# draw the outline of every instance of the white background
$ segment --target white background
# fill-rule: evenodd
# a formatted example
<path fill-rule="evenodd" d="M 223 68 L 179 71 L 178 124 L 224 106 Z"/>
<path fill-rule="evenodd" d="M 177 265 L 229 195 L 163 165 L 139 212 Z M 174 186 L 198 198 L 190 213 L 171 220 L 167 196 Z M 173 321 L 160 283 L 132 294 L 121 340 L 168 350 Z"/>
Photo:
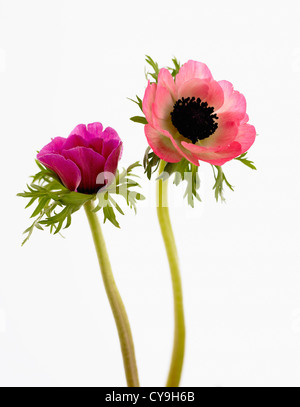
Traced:
<path fill-rule="evenodd" d="M 123 167 L 142 158 L 147 145 L 142 126 L 128 121 L 129 117 L 138 114 L 138 108 L 126 98 L 145 92 L 144 55 L 149 54 L 162 66 L 169 65 L 174 54 L 182 63 L 190 59 L 206 62 L 217 80 L 227 79 L 247 97 L 250 122 L 255 125 L 259 136 L 249 154 L 259 169 L 256 173 L 236 161 L 223 166 L 227 177 L 236 188 L 234 193 L 226 191 L 227 204 L 215 204 L 212 190 L 213 180 L 210 165 L 203 163 L 200 168 L 202 201 L 191 211 L 183 203 L 181 190 L 172 188 L 171 214 L 181 260 L 187 325 L 187 350 L 182 386 L 298 386 L 300 382 L 300 281 L 299 248 L 300 46 L 299 20 L 300 6 L 298 1 L 180 1 L 176 0 L 150 1 L 5 0 L 0 2 L 1 234 L 0 313 L 0 386 L 124 386 L 125 381 L 115 326 L 103 287 L 89 230 L 83 210 L 74 216 L 72 227 L 64 233 L 65 239 L 37 231 L 26 246 L 21 248 L 22 232 L 29 224 L 30 211 L 24 211 L 25 200 L 15 198 L 35 171 L 35 152 L 57 135 L 67 136 L 76 124 L 98 121 L 117 130 L 124 141 Z M 140 206 L 136 217 L 128 210 L 121 220 L 121 231 L 106 223 L 104 230 L 115 276 L 131 320 L 142 386 L 164 386 L 169 364 L 173 332 L 172 296 L 168 266 L 155 214 L 153 190 L 154 182 L 150 183 L 143 177 L 143 187 L 148 200 Z"/>

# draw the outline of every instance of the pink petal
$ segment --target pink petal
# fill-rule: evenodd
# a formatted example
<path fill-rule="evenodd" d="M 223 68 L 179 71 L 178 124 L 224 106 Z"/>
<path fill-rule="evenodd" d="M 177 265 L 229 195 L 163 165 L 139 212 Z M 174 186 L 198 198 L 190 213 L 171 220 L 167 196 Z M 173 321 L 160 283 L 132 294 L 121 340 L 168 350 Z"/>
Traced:
<path fill-rule="evenodd" d="M 209 148 L 223 147 L 228 145 L 233 142 L 236 138 L 238 133 L 238 123 L 232 120 L 230 114 L 224 114 L 218 119 L 218 127 L 214 134 L 207 138 L 199 142 L 199 145 Z"/>
<path fill-rule="evenodd" d="M 173 125 L 171 119 L 171 112 L 173 111 L 174 101 L 169 91 L 165 87 L 158 86 L 157 89 L 155 101 L 152 107 L 152 127 L 153 127 L 159 130 L 162 129 L 166 130 L 170 132 L 177 132 Z"/>
<path fill-rule="evenodd" d="M 143 103 L 142 108 L 146 118 L 149 124 L 152 124 L 152 106 L 154 102 L 157 88 L 157 84 L 155 83 L 150 84 L 150 81 L 148 81 L 148 86 L 147 86 L 143 100 Z"/>
<path fill-rule="evenodd" d="M 168 138 L 171 142 L 173 146 L 182 157 L 187 159 L 189 161 L 198 166 L 199 164 L 197 159 L 191 152 L 186 150 L 181 144 L 180 141 L 184 139 L 177 131 L 171 123 L 171 125 L 165 120 L 166 121 L 156 119 L 154 112 L 153 113 L 154 122 L 156 130 L 160 136 L 164 136 Z M 169 132 L 168 127 L 168 126 L 172 128 Z M 160 125 L 163 124 L 162 128 Z M 172 162 L 174 161 L 170 161 L 168 162 Z"/>
<path fill-rule="evenodd" d="M 158 87 L 162 86 L 166 88 L 169 91 L 173 98 L 174 102 L 177 100 L 176 88 L 173 77 L 169 71 L 169 70 L 168 70 L 164 68 L 160 69 L 158 77 Z"/>
<path fill-rule="evenodd" d="M 209 83 L 209 90 L 205 100 L 201 101 L 207 102 L 209 106 L 213 107 L 216 112 L 224 103 L 224 93 L 222 88 L 219 84 L 219 83 L 213 80 Z"/>
<path fill-rule="evenodd" d="M 42 155 L 38 154 L 37 159 L 48 168 L 55 172 L 60 178 L 63 184 L 71 191 L 76 191 L 81 181 L 81 174 L 79 169 L 77 165 L 72 161 L 60 155 L 56 154 L 50 154 Z"/>
<path fill-rule="evenodd" d="M 103 127 L 101 123 L 97 122 L 89 124 L 88 124 L 87 128 L 88 132 L 94 136 L 101 136 L 103 129 Z"/>
<path fill-rule="evenodd" d="M 105 158 L 91 149 L 84 147 L 77 147 L 69 150 L 64 150 L 62 153 L 64 157 L 73 161 L 77 165 L 80 170 L 81 174 L 81 182 L 78 188 L 78 191 L 84 193 L 95 193 L 102 185 L 97 185 L 96 181 L 99 174 L 103 173 L 104 169 L 105 162 Z"/>
<path fill-rule="evenodd" d="M 248 123 L 249 119 L 248 113 L 247 115 L 246 113 L 243 119 L 242 118 L 241 124 L 243 124 Z"/>
<path fill-rule="evenodd" d="M 222 87 L 224 94 L 224 104 L 220 108 L 217 113 L 219 114 L 224 113 L 230 113 L 233 120 L 241 120 L 245 117 L 246 111 L 246 100 L 244 96 L 239 92 L 234 90 L 233 85 L 229 82 L 224 80 L 217 83 Z"/>
<path fill-rule="evenodd" d="M 152 127 L 153 127 L 159 131 L 160 133 L 165 135 L 170 138 L 172 137 L 171 134 L 176 134 L 177 130 L 172 123 L 171 116 L 170 114 L 168 115 L 164 118 L 158 118 L 157 113 L 156 115 L 157 109 L 155 103 L 153 106 L 153 114 L 152 112 L 153 123 Z"/>
<path fill-rule="evenodd" d="M 178 99 L 191 97 L 200 98 L 202 102 L 207 96 L 209 91 L 209 82 L 210 81 L 201 79 L 195 78 L 185 82 L 179 87 L 178 92 Z"/>
<path fill-rule="evenodd" d="M 169 138 L 160 133 L 148 124 L 145 127 L 145 134 L 149 144 L 155 154 L 163 160 L 167 162 L 175 163 L 180 161 L 184 157 L 180 153 L 179 154 Z"/>
<path fill-rule="evenodd" d="M 180 154 L 182 154 L 182 156 L 192 163 L 197 166 L 199 166 L 199 162 L 197 156 L 191 151 L 185 148 L 186 147 L 182 144 L 185 143 L 182 141 L 183 137 L 181 137 L 178 139 L 176 139 L 172 137 L 171 140 L 171 141 L 173 145 Z"/>
<path fill-rule="evenodd" d="M 183 65 L 180 69 L 179 73 L 177 74 L 175 82 L 177 87 L 179 87 L 183 85 L 183 83 L 195 78 L 202 79 L 212 79 L 212 75 L 208 67 L 203 63 L 195 61 L 189 60 L 188 62 Z"/>
<path fill-rule="evenodd" d="M 201 146 L 192 144 L 193 143 L 182 142 L 183 146 L 194 154 L 199 160 L 210 163 L 210 164 L 215 165 L 221 166 L 226 162 L 240 155 L 241 153 L 241 148 L 240 144 L 235 141 L 228 146 L 227 146 L 214 149 L 210 148 L 206 148 Z"/>
<path fill-rule="evenodd" d="M 53 139 L 52 140 L 49 144 L 48 144 L 42 148 L 43 149 L 39 152 L 38 156 L 42 156 L 48 154 L 56 153 L 60 153 L 64 146 L 64 143 L 65 145 L 67 138 L 57 137 Z"/>
<path fill-rule="evenodd" d="M 241 154 L 247 151 L 251 147 L 255 140 L 256 136 L 256 131 L 255 127 L 249 124 L 242 124 L 239 128 L 237 138 L 236 136 L 236 140 L 241 146 L 241 150 L 242 148 Z"/>

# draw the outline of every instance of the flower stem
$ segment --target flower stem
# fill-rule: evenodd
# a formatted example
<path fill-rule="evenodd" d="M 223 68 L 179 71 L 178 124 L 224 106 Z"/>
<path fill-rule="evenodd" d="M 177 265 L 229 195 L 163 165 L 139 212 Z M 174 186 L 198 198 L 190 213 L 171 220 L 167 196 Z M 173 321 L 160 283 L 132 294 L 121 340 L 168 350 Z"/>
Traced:
<path fill-rule="evenodd" d="M 181 376 L 183 366 L 185 347 L 185 327 L 182 290 L 178 256 L 176 246 L 175 240 L 170 220 L 168 204 L 168 180 L 159 179 L 157 182 L 157 214 L 168 258 L 171 274 L 173 289 L 175 320 L 175 326 L 173 351 L 170 369 L 166 387 L 179 387 Z M 160 175 L 163 171 L 166 164 L 164 161 L 161 161 L 159 171 Z"/>
<path fill-rule="evenodd" d="M 96 250 L 104 284 L 114 317 L 117 326 L 125 371 L 128 387 L 139 387 L 139 381 L 133 340 L 128 318 L 124 305 L 114 279 L 107 251 L 105 242 L 97 215 L 93 210 L 94 208 L 93 203 L 90 201 L 85 204 L 85 209 L 91 230 Z"/>

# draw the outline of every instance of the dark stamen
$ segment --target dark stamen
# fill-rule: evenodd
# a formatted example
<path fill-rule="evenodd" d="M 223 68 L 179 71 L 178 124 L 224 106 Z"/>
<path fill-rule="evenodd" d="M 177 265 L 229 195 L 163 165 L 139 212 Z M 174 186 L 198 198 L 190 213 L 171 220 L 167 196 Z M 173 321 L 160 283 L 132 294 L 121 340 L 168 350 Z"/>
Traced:
<path fill-rule="evenodd" d="M 195 97 L 181 98 L 175 103 L 174 108 L 171 114 L 171 119 L 173 124 L 181 135 L 190 140 L 191 140 L 194 145 L 197 141 L 207 138 L 213 134 L 218 127 L 218 123 L 216 121 L 219 117 L 214 113 L 214 108 L 208 106 L 207 102 L 201 102 L 200 98 L 195 99 Z"/>

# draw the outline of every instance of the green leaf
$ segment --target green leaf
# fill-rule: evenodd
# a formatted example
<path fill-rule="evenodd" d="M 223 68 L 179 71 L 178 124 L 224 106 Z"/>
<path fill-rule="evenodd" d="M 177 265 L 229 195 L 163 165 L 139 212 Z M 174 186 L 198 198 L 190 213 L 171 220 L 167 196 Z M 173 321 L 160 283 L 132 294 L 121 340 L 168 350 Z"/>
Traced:
<path fill-rule="evenodd" d="M 33 218 L 37 216 L 49 202 L 50 201 L 49 197 L 46 196 L 46 197 L 41 198 L 39 203 L 35 210 L 31 216 L 31 218 Z"/>
<path fill-rule="evenodd" d="M 146 63 L 150 65 L 150 66 L 154 71 L 154 73 L 147 73 L 146 76 L 149 75 L 157 82 L 158 78 L 159 71 L 159 67 L 158 65 L 150 56 L 146 55 Z"/>
<path fill-rule="evenodd" d="M 108 205 L 109 206 L 103 207 L 104 219 L 104 223 L 105 223 L 107 219 L 112 223 L 115 227 L 120 228 L 120 226 L 116 219 L 116 217 L 112 207 Z"/>
<path fill-rule="evenodd" d="M 218 166 L 212 165 L 213 172 L 215 180 L 215 185 L 214 183 L 213 189 L 215 192 L 215 196 L 217 203 L 220 197 L 221 201 L 221 202 L 225 202 L 224 193 L 223 195 L 224 189 L 223 183 L 225 182 L 226 186 L 227 185 L 233 192 L 234 190 L 233 186 L 229 183 L 225 175 L 221 166 Z M 215 170 L 216 168 L 217 172 L 216 174 Z"/>
<path fill-rule="evenodd" d="M 168 68 L 170 71 L 174 79 L 176 77 L 179 72 L 180 68 L 181 68 L 181 64 L 180 63 L 176 58 L 175 56 L 172 60 L 174 67 L 175 68 L 171 67 L 168 67 Z"/>
<path fill-rule="evenodd" d="M 161 160 L 160 159 L 154 152 L 151 152 L 151 148 L 149 147 L 148 147 L 145 152 L 144 158 L 143 161 L 143 166 L 149 180 L 151 179 L 152 175 L 153 174 L 157 171 Z"/>
<path fill-rule="evenodd" d="M 247 156 L 247 152 L 244 153 L 240 155 L 241 156 L 235 158 L 235 160 L 237 160 L 241 162 L 245 165 L 252 169 L 253 170 L 257 170 L 257 169 L 254 164 L 253 161 L 249 160 L 246 156 Z"/>
<path fill-rule="evenodd" d="M 144 125 L 148 124 L 148 123 L 145 117 L 139 116 L 133 116 L 135 117 L 131 117 L 130 120 L 136 123 L 140 123 Z"/>
<path fill-rule="evenodd" d="M 143 108 L 142 105 L 143 103 L 141 99 L 137 94 L 136 96 L 137 100 L 135 100 L 130 98 L 126 98 L 129 100 L 133 102 L 138 105 L 141 111 L 143 112 Z"/>

